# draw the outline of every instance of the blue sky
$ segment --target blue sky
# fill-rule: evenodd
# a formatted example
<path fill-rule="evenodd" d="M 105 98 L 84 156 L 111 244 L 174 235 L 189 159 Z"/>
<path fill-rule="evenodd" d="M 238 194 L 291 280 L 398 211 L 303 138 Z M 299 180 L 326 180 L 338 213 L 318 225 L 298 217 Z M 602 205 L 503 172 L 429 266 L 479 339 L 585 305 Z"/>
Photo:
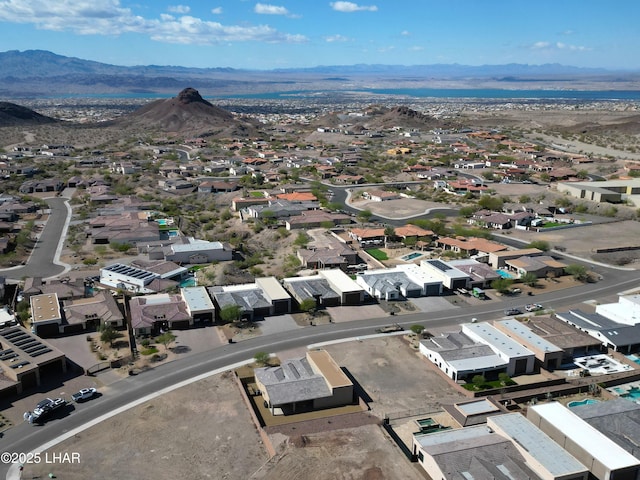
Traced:
<path fill-rule="evenodd" d="M 542 64 L 546 63 L 631 70 L 640 70 L 640 2 L 636 0 L 436 0 L 364 0 L 360 1 L 290 0 L 257 2 L 248 0 L 68 0 L 0 0 L 0 51 L 38 49 L 48 50 L 58 54 L 120 65 L 176 65 L 198 67 L 225 67 L 259 69 L 307 67 L 322 65 L 381 64 L 425 65 L 437 63 L 475 65 L 515 63 Z"/>

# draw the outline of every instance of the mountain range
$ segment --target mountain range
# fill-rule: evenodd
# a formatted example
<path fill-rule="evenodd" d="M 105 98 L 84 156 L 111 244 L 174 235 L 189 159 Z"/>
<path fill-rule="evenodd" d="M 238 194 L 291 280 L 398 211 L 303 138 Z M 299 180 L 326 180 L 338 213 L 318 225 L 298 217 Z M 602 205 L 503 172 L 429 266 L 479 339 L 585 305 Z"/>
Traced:
<path fill-rule="evenodd" d="M 640 83 L 640 72 L 616 72 L 603 69 L 583 68 L 554 64 L 532 65 L 518 64 L 473 66 L 453 64 L 415 65 L 373 65 L 321 66 L 310 68 L 264 70 L 242 70 L 230 68 L 193 68 L 177 66 L 121 66 L 64 56 L 42 50 L 13 51 L 0 52 L 0 98 L 18 98 L 76 94 L 129 94 L 172 93 L 188 84 L 207 95 L 229 95 L 302 90 L 326 90 L 337 91 L 367 87 L 372 88 L 423 88 L 434 85 L 438 88 L 445 86 L 471 88 L 510 88 L 514 85 L 524 88 L 545 88 L 564 85 L 568 82 L 606 84 L 608 89 L 629 89 L 629 85 Z"/>

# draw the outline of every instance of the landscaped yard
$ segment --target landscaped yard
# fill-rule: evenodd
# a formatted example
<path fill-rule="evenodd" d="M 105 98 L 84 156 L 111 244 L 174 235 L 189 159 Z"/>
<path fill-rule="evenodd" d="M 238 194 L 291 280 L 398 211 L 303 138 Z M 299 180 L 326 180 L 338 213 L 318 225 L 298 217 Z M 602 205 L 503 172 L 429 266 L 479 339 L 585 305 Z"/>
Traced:
<path fill-rule="evenodd" d="M 377 260 L 381 261 L 388 260 L 388 256 L 387 255 L 384 251 L 377 249 L 369 249 L 365 251 L 370 255 Z"/>

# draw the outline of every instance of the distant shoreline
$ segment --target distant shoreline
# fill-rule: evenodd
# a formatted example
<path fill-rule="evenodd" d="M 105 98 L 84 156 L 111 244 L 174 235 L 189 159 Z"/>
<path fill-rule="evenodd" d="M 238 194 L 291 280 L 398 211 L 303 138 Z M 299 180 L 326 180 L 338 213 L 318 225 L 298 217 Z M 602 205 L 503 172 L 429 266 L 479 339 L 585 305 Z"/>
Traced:
<path fill-rule="evenodd" d="M 248 94 L 206 95 L 207 98 L 218 99 L 255 99 L 272 100 L 279 99 L 314 100 L 339 97 L 343 98 L 386 97 L 423 99 L 488 100 L 516 100 L 521 101 L 528 100 L 587 101 L 640 101 L 640 90 L 583 90 L 561 89 L 506 89 L 484 88 L 475 89 L 467 88 L 376 88 L 364 89 L 360 88 L 352 90 L 300 90 L 254 93 Z M 38 98 L 42 100 L 49 99 L 143 99 L 147 100 L 172 98 L 174 94 L 153 92 L 145 93 L 136 92 L 134 93 L 72 94 L 54 95 Z"/>

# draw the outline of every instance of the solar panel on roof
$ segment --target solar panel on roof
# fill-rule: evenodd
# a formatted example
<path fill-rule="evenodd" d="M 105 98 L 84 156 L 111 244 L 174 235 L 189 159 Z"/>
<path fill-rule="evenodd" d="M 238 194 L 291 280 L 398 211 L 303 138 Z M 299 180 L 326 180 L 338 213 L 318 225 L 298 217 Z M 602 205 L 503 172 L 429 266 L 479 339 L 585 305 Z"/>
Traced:
<path fill-rule="evenodd" d="M 429 263 L 435 267 L 436 268 L 444 272 L 453 268 L 439 260 L 429 260 Z"/>
<path fill-rule="evenodd" d="M 31 354 L 31 357 L 36 357 L 52 351 L 51 349 L 47 347 L 47 348 L 38 351 Z"/>

